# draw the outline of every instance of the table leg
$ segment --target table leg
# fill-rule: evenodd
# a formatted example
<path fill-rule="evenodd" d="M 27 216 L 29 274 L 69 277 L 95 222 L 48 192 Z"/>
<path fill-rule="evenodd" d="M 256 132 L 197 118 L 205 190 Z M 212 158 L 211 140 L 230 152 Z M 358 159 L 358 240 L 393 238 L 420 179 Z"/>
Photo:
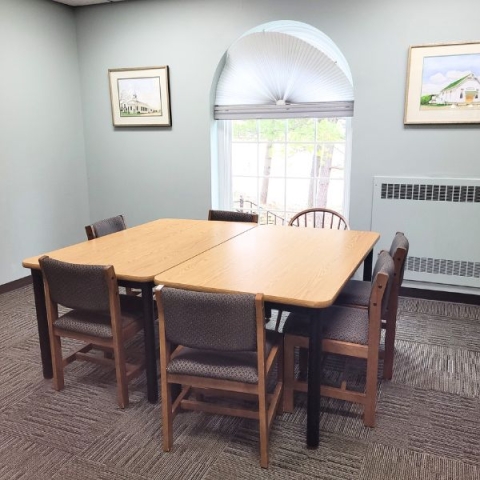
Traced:
<path fill-rule="evenodd" d="M 363 276 L 363 281 L 366 281 L 371 282 L 372 278 L 372 274 L 373 256 L 373 249 L 372 249 L 367 256 L 364 261 Z"/>
<path fill-rule="evenodd" d="M 317 310 L 311 314 L 310 325 L 309 353 L 308 374 L 307 420 L 307 447 L 312 448 L 317 448 L 319 444 L 320 401 L 321 369 L 321 363 L 322 347 L 321 343 L 322 335 L 321 310 Z"/>
<path fill-rule="evenodd" d="M 31 269 L 36 313 L 42 365 L 43 375 L 45 379 L 51 379 L 53 374 L 51 354 L 46 305 L 43 277 L 40 270 Z"/>
<path fill-rule="evenodd" d="M 153 299 L 152 291 L 153 287 L 153 283 L 142 283 L 141 286 L 144 314 L 144 337 L 146 364 L 147 397 L 150 403 L 157 403 L 158 398 L 157 360 L 155 334 L 154 322 L 155 322 L 154 316 Z"/>

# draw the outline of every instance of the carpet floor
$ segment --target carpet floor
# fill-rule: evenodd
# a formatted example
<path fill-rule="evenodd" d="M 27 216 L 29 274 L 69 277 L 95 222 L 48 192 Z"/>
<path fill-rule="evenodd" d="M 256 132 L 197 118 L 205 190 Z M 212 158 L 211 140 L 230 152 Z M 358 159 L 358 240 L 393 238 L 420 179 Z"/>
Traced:
<path fill-rule="evenodd" d="M 92 364 L 75 362 L 66 368 L 65 390 L 57 392 L 52 389 L 51 381 L 42 377 L 32 289 L 28 286 L 0 296 L 0 480 L 46 479 L 103 480 L 188 479 L 205 480 L 249 479 L 410 480 L 480 480 L 480 306 L 405 298 L 400 299 L 394 376 L 391 381 L 378 381 L 377 426 L 373 430 L 363 426 L 362 409 L 350 403 L 328 399 L 322 399 L 320 447 L 314 451 L 305 447 L 306 417 L 306 396 L 298 393 L 294 413 L 276 417 L 271 431 L 269 468 L 265 470 L 259 467 L 258 425 L 255 421 L 192 412 L 179 414 L 174 423 L 174 449 L 165 454 L 161 447 L 160 405 L 147 403 L 144 375 L 130 384 L 130 406 L 123 411 L 117 407 L 115 377 L 113 372 Z M 364 373 L 364 365 L 352 362 L 348 379 L 361 385 Z M 328 358 L 325 366 L 328 378 L 334 379 L 341 362 Z M 141 355 L 142 342 L 139 336 L 128 347 Z"/>

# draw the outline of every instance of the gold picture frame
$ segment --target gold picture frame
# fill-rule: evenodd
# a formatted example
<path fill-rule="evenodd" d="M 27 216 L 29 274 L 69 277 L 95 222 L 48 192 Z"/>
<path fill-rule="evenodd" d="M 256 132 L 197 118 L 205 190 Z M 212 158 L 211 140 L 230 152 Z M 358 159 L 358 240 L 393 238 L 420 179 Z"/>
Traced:
<path fill-rule="evenodd" d="M 480 123 L 480 42 L 464 42 L 460 43 L 438 44 L 414 46 L 409 48 L 405 104 L 404 124 L 447 124 Z"/>
<path fill-rule="evenodd" d="M 172 126 L 171 117 L 169 80 L 169 70 L 168 66 L 154 67 L 108 69 L 113 126 L 118 127 L 142 127 L 146 126 L 167 127 Z"/>

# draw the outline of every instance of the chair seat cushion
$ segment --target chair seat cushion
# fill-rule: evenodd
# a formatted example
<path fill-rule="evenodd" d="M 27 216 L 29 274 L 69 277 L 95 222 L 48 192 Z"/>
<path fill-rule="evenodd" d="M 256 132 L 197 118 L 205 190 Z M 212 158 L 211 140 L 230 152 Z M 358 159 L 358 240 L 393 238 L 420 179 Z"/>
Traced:
<path fill-rule="evenodd" d="M 256 352 L 226 352 L 198 349 L 183 347 L 177 356 L 170 361 L 167 368 L 168 373 L 220 379 L 242 382 L 252 384 L 258 383 L 257 355 Z M 269 337 L 266 342 L 266 356 L 274 345 Z"/>
<path fill-rule="evenodd" d="M 101 338 L 113 338 L 110 316 L 102 313 L 98 313 L 75 310 L 71 310 L 58 318 L 55 322 L 55 327 L 67 331 L 100 337 Z M 125 295 L 120 295 L 121 313 L 121 320 L 122 328 L 125 328 L 134 322 L 141 321 L 143 304 L 141 298 Z"/>
<path fill-rule="evenodd" d="M 370 282 L 364 281 L 354 280 L 350 280 L 345 286 L 337 298 L 335 305 L 354 305 L 364 307 L 368 307 L 371 290 L 372 286 Z"/>
<path fill-rule="evenodd" d="M 322 338 L 327 339 L 336 340 L 364 345 L 368 345 L 368 331 L 369 323 L 368 310 L 364 309 L 348 307 L 333 306 L 322 312 L 323 329 Z M 284 327 L 284 333 L 293 335 L 304 336 L 309 336 L 309 317 L 295 313 L 291 313 L 286 320 Z"/>
<path fill-rule="evenodd" d="M 325 311 L 324 322 L 323 338 L 364 345 L 368 345 L 368 337 L 369 319 L 368 310 L 364 309 L 348 307 L 332 306 Z"/>

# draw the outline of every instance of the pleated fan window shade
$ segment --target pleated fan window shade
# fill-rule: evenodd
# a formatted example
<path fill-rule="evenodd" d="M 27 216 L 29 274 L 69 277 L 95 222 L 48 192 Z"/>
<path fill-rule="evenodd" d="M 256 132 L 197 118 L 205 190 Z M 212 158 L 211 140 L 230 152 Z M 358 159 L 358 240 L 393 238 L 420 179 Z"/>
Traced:
<path fill-rule="evenodd" d="M 214 116 L 218 120 L 257 118 L 297 118 L 302 117 L 317 118 L 353 116 L 353 85 L 347 62 L 332 40 L 321 32 L 305 24 L 298 22 L 271 22 L 246 33 L 230 47 L 227 53 L 225 63 L 217 85 Z"/>

